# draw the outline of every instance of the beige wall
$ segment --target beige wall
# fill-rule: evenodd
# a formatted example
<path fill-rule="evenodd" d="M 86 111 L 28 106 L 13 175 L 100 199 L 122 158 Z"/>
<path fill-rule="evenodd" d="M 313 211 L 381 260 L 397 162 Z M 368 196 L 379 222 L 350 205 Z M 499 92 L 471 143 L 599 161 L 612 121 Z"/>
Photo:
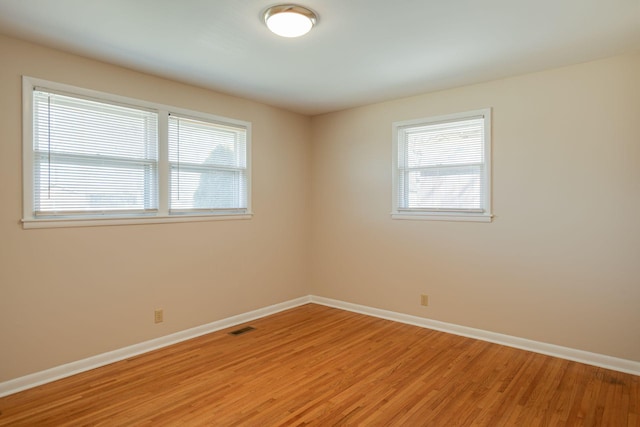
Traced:
<path fill-rule="evenodd" d="M 640 54 L 636 54 L 388 102 L 316 117 L 312 121 L 312 268 L 312 294 L 594 352 L 640 361 Z M 391 220 L 391 122 L 493 107 L 493 223 Z M 430 307 L 420 307 L 420 293 L 430 295 Z"/>
<path fill-rule="evenodd" d="M 311 119 L 257 103 L 158 78 L 0 36 L 0 287 L 0 382 L 311 293 L 327 297 L 634 360 L 640 361 L 640 134 L 640 54 L 636 54 L 328 114 Z M 253 220 L 61 229 L 23 230 L 19 223 L 21 216 L 21 74 L 249 121 L 253 124 L 253 209 Z M 493 107 L 494 222 L 490 224 L 391 220 L 391 122 L 476 109 Z M 165 309 L 165 323 L 153 325 L 153 309 Z M 421 292 L 430 294 L 430 307 L 419 306 Z"/>
<path fill-rule="evenodd" d="M 271 107 L 138 73 L 132 71 L 6 38 L 0 37 L 0 237 L 0 382 L 266 306 L 306 295 L 308 278 L 308 207 L 310 118 Z M 253 208 L 255 215 L 252 220 L 61 229 L 23 230 L 19 222 L 21 215 L 21 78 L 22 74 L 73 85 L 249 121 L 253 124 Z M 164 308 L 165 323 L 153 324 L 153 309 Z"/>

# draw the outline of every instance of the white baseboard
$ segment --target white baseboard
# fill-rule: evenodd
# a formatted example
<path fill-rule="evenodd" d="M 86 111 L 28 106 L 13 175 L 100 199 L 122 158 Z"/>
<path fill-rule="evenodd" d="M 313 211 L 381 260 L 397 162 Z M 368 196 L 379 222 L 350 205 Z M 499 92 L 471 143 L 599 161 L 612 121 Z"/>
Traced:
<path fill-rule="evenodd" d="M 394 321 L 504 345 L 556 357 L 636 375 L 640 375 L 640 362 L 618 358 L 530 340 L 434 320 L 316 296 L 310 295 L 252 311 L 130 346 L 52 368 L 0 383 L 0 397 L 8 395 L 135 356 L 144 353 L 203 335 L 250 321 L 309 303 L 314 303 Z"/>
<path fill-rule="evenodd" d="M 453 334 L 481 340 L 569 360 L 613 370 L 640 376 L 640 362 L 570 348 L 507 335 L 419 317 L 370 307 L 317 296 L 310 296 L 311 302 L 314 303 L 367 315 Z"/>
<path fill-rule="evenodd" d="M 76 374 L 100 367 L 157 349 L 213 332 L 247 322 L 305 304 L 311 301 L 310 295 L 262 308 L 182 331 L 98 355 L 45 370 L 0 383 L 0 397 L 15 393 Z"/>

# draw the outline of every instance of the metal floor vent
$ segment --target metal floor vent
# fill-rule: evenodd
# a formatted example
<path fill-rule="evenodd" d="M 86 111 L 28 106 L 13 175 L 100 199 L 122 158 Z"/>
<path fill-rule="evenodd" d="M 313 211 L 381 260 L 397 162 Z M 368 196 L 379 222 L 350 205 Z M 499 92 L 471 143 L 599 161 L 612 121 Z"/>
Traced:
<path fill-rule="evenodd" d="M 247 333 L 251 331 L 255 330 L 255 328 L 250 326 L 249 326 L 233 331 L 229 332 L 230 335 L 235 335 L 235 336 Z"/>

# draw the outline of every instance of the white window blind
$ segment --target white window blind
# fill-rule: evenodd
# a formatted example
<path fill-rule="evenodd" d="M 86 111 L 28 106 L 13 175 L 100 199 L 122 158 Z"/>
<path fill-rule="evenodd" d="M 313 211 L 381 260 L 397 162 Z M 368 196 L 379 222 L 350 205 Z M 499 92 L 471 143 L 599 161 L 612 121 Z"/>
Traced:
<path fill-rule="evenodd" d="M 143 214 L 158 211 L 158 161 L 157 112 L 56 93 L 43 89 L 35 89 L 33 96 L 33 216 L 72 216 L 117 214 L 122 212 Z"/>
<path fill-rule="evenodd" d="M 488 143 L 489 133 L 487 127 L 490 112 L 484 110 L 448 117 L 442 117 L 395 124 L 396 140 L 395 190 L 394 213 L 437 215 L 489 215 L 489 196 Z"/>
<path fill-rule="evenodd" d="M 169 118 L 170 206 L 170 213 L 219 212 L 241 213 L 247 211 L 247 131 L 245 127 L 228 125 L 171 114 Z"/>
<path fill-rule="evenodd" d="M 251 123 L 171 106 L 23 76 L 23 228 L 43 228 L 246 219 L 251 219 Z"/>

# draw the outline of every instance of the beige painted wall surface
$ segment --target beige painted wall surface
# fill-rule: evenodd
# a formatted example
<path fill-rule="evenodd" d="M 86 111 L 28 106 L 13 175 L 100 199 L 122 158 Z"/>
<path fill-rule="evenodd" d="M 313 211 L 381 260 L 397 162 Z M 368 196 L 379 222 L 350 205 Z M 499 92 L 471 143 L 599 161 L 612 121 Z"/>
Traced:
<path fill-rule="evenodd" d="M 266 306 L 306 295 L 308 231 L 309 146 L 310 118 L 248 101 L 161 79 L 4 37 L 0 37 L 0 223 L 0 382 Z M 253 208 L 255 215 L 252 220 L 58 229 L 23 230 L 21 226 L 21 75 L 25 75 L 248 121 L 253 124 Z M 165 323 L 153 324 L 154 308 L 164 308 Z"/>
<path fill-rule="evenodd" d="M 378 104 L 316 117 L 312 121 L 312 294 L 579 349 L 640 361 L 640 53 Z M 391 220 L 391 122 L 493 107 L 493 223 Z M 420 307 L 420 293 L 430 295 L 430 307 Z"/>

